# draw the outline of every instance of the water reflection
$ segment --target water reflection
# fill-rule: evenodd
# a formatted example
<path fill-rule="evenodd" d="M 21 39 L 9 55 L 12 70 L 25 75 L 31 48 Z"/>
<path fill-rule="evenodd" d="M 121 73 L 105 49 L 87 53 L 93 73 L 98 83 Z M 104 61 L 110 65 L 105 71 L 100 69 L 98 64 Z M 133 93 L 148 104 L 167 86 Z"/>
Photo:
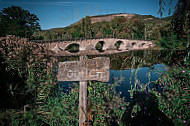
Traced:
<path fill-rule="evenodd" d="M 116 86 L 116 91 L 121 94 L 121 97 L 125 97 L 125 100 L 128 101 L 130 100 L 130 96 L 128 90 L 132 89 L 131 88 L 131 85 L 134 85 L 135 81 L 135 74 L 133 73 L 137 72 L 138 83 L 142 84 L 143 85 L 149 82 L 153 82 L 152 83 L 157 80 L 160 76 L 167 68 L 168 67 L 163 64 L 156 64 L 150 67 L 143 67 L 138 69 L 126 70 L 110 70 L 110 79 L 109 83 L 111 84 L 119 82 L 117 88 Z M 151 83 L 150 86 L 152 86 Z M 149 76 L 151 77 L 148 77 Z"/>

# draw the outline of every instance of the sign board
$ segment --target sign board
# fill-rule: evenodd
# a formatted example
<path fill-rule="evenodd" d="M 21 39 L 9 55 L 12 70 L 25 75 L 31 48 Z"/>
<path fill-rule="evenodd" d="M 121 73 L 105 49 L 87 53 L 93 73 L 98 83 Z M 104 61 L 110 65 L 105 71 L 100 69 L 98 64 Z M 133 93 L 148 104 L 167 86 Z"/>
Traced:
<path fill-rule="evenodd" d="M 109 80 L 109 74 L 110 62 L 109 58 L 104 57 L 100 57 L 92 59 L 88 59 L 84 57 L 79 60 L 81 61 L 74 61 L 64 62 L 60 62 L 59 65 L 57 79 L 59 81 L 80 81 L 91 80 L 95 80 L 104 82 L 108 82 Z"/>

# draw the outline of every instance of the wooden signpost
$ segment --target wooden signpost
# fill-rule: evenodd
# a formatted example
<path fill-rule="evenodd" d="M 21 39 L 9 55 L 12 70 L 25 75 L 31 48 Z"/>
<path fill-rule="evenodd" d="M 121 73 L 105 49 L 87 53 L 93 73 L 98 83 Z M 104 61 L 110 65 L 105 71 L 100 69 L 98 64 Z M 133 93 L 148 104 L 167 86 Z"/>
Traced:
<path fill-rule="evenodd" d="M 83 56 L 81 56 L 79 61 L 60 62 L 59 65 L 59 66 L 57 78 L 58 81 L 80 81 L 79 98 L 79 126 L 80 126 L 85 122 L 87 113 L 87 88 L 88 80 L 94 80 L 98 81 L 107 82 L 109 81 L 109 76 L 110 62 L 109 58 L 104 57 L 100 57 L 92 59 L 87 59 L 87 57 Z"/>

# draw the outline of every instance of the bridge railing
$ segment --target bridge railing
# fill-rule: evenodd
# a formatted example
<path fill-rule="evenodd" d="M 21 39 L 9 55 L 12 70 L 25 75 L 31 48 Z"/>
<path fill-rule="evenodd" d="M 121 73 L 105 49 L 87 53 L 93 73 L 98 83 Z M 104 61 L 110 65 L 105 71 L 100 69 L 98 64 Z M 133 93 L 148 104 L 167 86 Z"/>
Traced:
<path fill-rule="evenodd" d="M 104 36 L 102 37 L 87 37 L 73 38 L 58 39 L 56 40 L 31 40 L 32 42 L 41 43 L 49 43 L 58 42 L 62 42 L 66 41 L 64 42 L 73 41 L 80 41 L 85 40 L 100 39 L 109 39 L 107 38 L 121 39 L 136 40 L 140 40 L 149 41 L 151 40 L 147 39 L 146 40 L 141 38 L 135 39 L 133 39 L 125 37 L 116 37 Z"/>

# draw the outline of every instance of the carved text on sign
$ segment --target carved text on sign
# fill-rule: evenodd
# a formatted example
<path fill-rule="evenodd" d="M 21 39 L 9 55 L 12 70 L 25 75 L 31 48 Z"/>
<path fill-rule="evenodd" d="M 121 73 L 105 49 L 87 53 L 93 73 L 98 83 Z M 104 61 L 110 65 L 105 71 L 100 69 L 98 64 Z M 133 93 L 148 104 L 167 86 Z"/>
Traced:
<path fill-rule="evenodd" d="M 109 58 L 101 57 L 100 58 L 90 59 L 83 59 L 80 61 L 61 62 L 59 64 L 58 74 L 57 77 L 58 81 L 74 81 L 91 80 L 95 80 L 105 82 L 109 81 L 109 69 L 110 63 Z"/>

